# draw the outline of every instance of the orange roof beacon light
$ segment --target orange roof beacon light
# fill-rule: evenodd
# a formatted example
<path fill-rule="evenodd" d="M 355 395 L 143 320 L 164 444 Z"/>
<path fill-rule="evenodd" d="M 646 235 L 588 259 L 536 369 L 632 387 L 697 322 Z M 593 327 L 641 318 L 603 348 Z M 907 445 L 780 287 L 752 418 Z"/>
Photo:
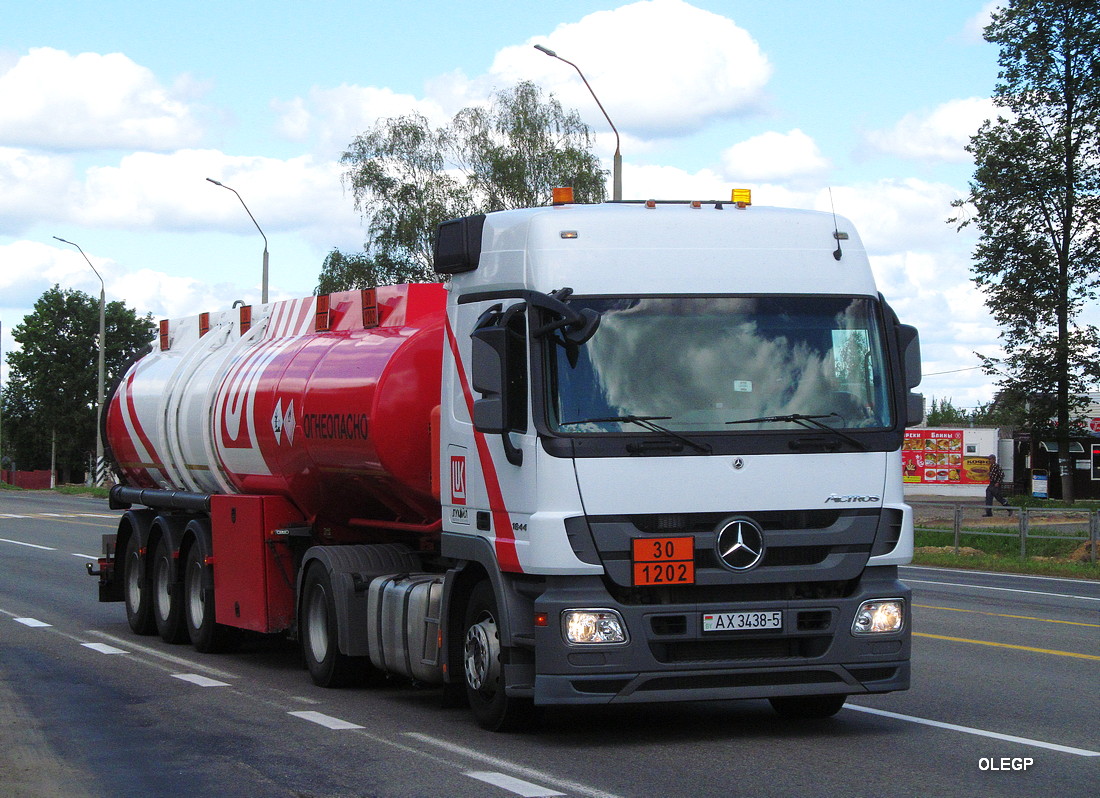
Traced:
<path fill-rule="evenodd" d="M 734 188 L 731 193 L 731 201 L 736 204 L 736 207 L 740 209 L 744 209 L 752 204 L 751 199 L 751 190 L 744 188 Z"/>
<path fill-rule="evenodd" d="M 552 204 L 556 206 L 570 204 L 574 204 L 574 195 L 572 187 L 554 187 L 552 190 Z"/>

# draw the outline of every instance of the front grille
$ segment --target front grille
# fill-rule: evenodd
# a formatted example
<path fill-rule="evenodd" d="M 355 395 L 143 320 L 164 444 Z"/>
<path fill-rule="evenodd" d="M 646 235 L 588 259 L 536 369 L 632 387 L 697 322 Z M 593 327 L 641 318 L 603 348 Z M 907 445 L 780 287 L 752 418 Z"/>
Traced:
<path fill-rule="evenodd" d="M 584 561 L 599 560 L 613 584 L 626 588 L 633 582 L 632 541 L 653 536 L 692 537 L 694 554 L 695 587 L 752 585 L 752 597 L 795 598 L 792 594 L 780 595 L 787 586 L 826 583 L 836 586 L 859 578 L 878 539 L 880 546 L 890 545 L 899 527 L 896 513 L 874 508 L 849 509 L 684 513 L 607 516 L 592 516 L 572 524 L 571 541 Z M 733 517 L 749 518 L 763 530 L 764 553 L 760 563 L 751 569 L 735 571 L 720 559 L 715 545 L 720 529 Z M 664 586 L 645 587 L 651 598 L 642 603 L 655 602 Z M 770 596 L 768 584 L 780 586 Z M 728 593 L 716 600 L 734 600 Z M 794 593 L 804 595 L 806 591 L 799 586 Z M 694 596 L 684 600 L 706 600 Z M 828 590 L 836 596 L 837 587 Z M 589 536 L 582 535 L 586 526 Z"/>
<path fill-rule="evenodd" d="M 826 636 L 795 638 L 754 638 L 707 640 L 695 640 L 672 642 L 650 642 L 650 648 L 656 660 L 666 663 L 684 663 L 688 662 L 709 663 L 724 661 L 772 660 L 789 659 L 808 659 L 824 655 L 831 642 L 831 638 Z"/>

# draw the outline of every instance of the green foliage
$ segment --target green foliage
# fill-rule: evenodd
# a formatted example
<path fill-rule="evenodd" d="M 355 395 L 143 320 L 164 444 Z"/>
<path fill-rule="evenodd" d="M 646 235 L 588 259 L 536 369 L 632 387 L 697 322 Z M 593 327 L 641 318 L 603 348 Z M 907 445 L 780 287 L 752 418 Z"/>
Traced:
<path fill-rule="evenodd" d="M 926 425 L 933 428 L 938 427 L 966 427 L 971 425 L 969 413 L 964 409 L 956 408 L 950 399 L 942 399 L 938 401 L 933 397 L 926 419 Z"/>
<path fill-rule="evenodd" d="M 62 290 L 56 285 L 38 298 L 33 311 L 11 333 L 21 348 L 8 353 L 9 379 L 3 392 L 4 454 L 13 458 L 20 469 L 42 469 L 50 466 L 51 437 L 56 430 L 58 467 L 82 470 L 87 464 L 88 453 L 95 450 L 98 367 L 99 300 L 77 290 Z M 116 300 L 105 306 L 105 385 L 108 392 L 138 352 L 147 347 L 156 329 L 150 316 L 138 317 L 135 312 Z"/>
<path fill-rule="evenodd" d="M 446 126 L 434 129 L 426 118 L 417 114 L 383 120 L 353 140 L 342 159 L 357 208 L 368 222 L 367 256 L 343 255 L 334 264 L 332 252 L 322 270 L 319 285 L 347 288 L 353 284 L 339 280 L 340 274 L 369 281 L 387 279 L 434 281 L 432 266 L 435 229 L 440 222 L 472 214 L 549 204 L 553 186 L 573 186 L 576 202 L 599 202 L 605 198 L 605 174 L 591 150 L 593 136 L 575 111 L 566 112 L 552 95 L 546 101 L 535 84 L 525 82 L 494 94 L 488 107 L 466 107 Z"/>
<path fill-rule="evenodd" d="M 977 164 L 969 196 L 955 205 L 972 205 L 975 215 L 960 222 L 975 225 L 981 234 L 974 256 L 974 281 L 986 295 L 986 302 L 1001 330 L 1004 358 L 983 358 L 988 373 L 1002 376 L 1001 386 L 1032 398 L 1027 413 L 1032 424 L 1049 424 L 1053 416 L 1063 439 L 1072 434 L 1071 423 L 1090 386 L 1100 379 L 1100 335 L 1095 327 L 1080 321 L 1081 308 L 1095 297 L 1100 271 L 1100 58 L 1100 4 L 1075 0 L 1010 0 L 995 12 L 984 38 L 1000 46 L 1000 73 L 993 97 L 1002 115 L 982 125 L 968 147 Z"/>
<path fill-rule="evenodd" d="M 366 253 L 345 253 L 338 249 L 333 249 L 324 261 L 315 294 L 324 294 L 346 290 L 370 288 L 382 285 L 389 285 L 416 281 L 420 276 L 418 269 L 408 262 L 396 262 L 388 254 L 381 253 L 371 256 Z"/>

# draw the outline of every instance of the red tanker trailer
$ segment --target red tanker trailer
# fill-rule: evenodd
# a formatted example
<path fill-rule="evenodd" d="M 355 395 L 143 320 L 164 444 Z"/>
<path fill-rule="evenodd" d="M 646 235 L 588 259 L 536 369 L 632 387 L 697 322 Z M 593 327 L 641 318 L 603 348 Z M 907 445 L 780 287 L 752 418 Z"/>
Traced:
<path fill-rule="evenodd" d="M 904 427 L 918 415 L 919 354 L 914 329 L 901 325 L 878 294 L 854 230 L 842 239 L 831 216 L 720 203 L 569 205 L 468 217 L 440 226 L 435 268 L 448 282 L 351 291 L 163 321 L 152 350 L 128 371 L 112 395 L 103 423 L 120 482 L 111 492 L 111 506 L 126 510 L 100 561 L 100 599 L 124 601 L 131 628 L 208 651 L 228 646 L 243 629 L 299 638 L 314 682 L 335 686 L 385 671 L 443 685 L 468 699 L 480 724 L 497 730 L 522 724 L 537 705 L 765 697 L 785 714 L 823 716 L 837 711 L 848 694 L 906 689 L 909 676 L 909 592 L 897 579 L 897 566 L 911 557 L 912 521 L 901 495 L 900 452 Z"/>

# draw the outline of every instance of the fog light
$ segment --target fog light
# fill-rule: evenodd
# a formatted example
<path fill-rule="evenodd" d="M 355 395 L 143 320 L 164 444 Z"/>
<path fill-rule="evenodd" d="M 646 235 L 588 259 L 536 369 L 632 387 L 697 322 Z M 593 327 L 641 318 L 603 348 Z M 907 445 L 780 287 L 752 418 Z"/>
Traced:
<path fill-rule="evenodd" d="M 612 610 L 570 610 L 564 611 L 562 616 L 563 634 L 568 642 L 574 644 L 608 644 L 625 643 L 627 640 L 625 624 L 619 614 Z"/>
<path fill-rule="evenodd" d="M 855 616 L 852 628 L 853 634 L 860 635 L 886 633 L 895 633 L 902 630 L 904 623 L 904 599 L 867 600 L 861 604 Z"/>

